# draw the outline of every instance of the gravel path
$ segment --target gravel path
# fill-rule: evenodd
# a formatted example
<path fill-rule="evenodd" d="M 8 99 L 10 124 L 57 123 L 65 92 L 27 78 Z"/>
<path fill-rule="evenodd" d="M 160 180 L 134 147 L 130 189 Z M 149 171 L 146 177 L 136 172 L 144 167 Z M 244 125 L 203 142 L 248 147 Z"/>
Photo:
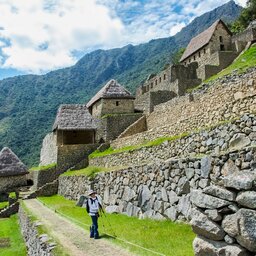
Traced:
<path fill-rule="evenodd" d="M 95 240 L 89 238 L 89 232 L 87 232 L 83 229 L 61 216 L 55 213 L 51 210 L 35 199 L 28 200 L 23 200 L 26 206 L 40 221 L 46 228 L 50 231 L 49 234 L 56 242 L 60 243 L 71 256 L 102 256 L 100 255 L 109 256 L 131 256 L 132 254 L 123 249 L 118 247 L 107 241 L 103 239 Z"/>

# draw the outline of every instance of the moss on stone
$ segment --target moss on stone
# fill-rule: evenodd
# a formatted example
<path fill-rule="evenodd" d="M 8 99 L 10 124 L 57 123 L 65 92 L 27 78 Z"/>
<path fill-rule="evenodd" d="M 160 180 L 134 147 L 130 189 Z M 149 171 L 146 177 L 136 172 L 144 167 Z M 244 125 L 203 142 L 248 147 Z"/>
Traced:
<path fill-rule="evenodd" d="M 30 168 L 29 171 L 43 171 L 48 170 L 52 168 L 56 167 L 56 163 L 54 163 L 44 166 L 38 166 Z"/>

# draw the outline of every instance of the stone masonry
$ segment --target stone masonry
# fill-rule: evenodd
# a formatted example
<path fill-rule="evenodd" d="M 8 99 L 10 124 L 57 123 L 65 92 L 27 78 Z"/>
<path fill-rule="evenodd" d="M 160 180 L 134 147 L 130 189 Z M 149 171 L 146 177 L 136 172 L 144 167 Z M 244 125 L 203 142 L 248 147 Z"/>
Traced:
<path fill-rule="evenodd" d="M 127 166 L 138 165 L 157 162 L 170 159 L 168 158 L 177 158 L 190 156 L 194 156 L 202 154 L 218 154 L 225 151 L 252 145 L 256 146 L 256 116 L 252 114 L 244 115 L 240 118 L 231 122 L 197 132 L 191 134 L 175 140 L 165 141 L 161 144 L 157 146 L 145 147 L 138 149 L 128 151 L 89 159 L 90 165 L 97 166 L 104 166 L 108 167 L 117 166 Z"/>
<path fill-rule="evenodd" d="M 221 121 L 239 117 L 245 113 L 252 113 L 256 111 L 256 68 L 252 68 L 243 74 L 237 74 L 235 73 L 223 78 L 218 79 L 214 82 L 203 85 L 201 89 L 181 97 L 177 97 L 165 103 L 156 106 L 151 114 L 147 118 L 147 131 L 122 138 L 116 140 L 111 143 L 111 147 L 118 148 L 142 143 L 146 140 L 151 140 L 165 136 L 171 136 L 198 129 L 207 126 L 212 126 L 216 125 Z"/>

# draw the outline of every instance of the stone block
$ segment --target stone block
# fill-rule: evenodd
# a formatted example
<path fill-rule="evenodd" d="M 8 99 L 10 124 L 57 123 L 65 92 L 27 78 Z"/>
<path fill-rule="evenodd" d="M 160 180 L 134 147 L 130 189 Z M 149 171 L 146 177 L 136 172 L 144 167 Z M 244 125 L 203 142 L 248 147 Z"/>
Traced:
<path fill-rule="evenodd" d="M 233 192 L 219 186 L 213 185 L 208 187 L 207 187 L 202 191 L 206 194 L 210 195 L 226 200 L 231 201 L 235 201 L 236 193 Z"/>
<path fill-rule="evenodd" d="M 246 207 L 253 209 L 256 209 L 256 191 L 247 191 L 243 192 L 240 192 L 237 197 L 236 200 L 238 203 L 239 204 Z"/>

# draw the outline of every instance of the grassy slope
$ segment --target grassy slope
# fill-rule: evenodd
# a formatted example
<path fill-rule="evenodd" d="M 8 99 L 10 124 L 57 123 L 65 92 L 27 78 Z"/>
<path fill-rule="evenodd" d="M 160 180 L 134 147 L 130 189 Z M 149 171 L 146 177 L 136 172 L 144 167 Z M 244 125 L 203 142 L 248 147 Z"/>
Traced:
<path fill-rule="evenodd" d="M 17 215 L 13 215 L 9 218 L 0 219 L 0 239 L 3 238 L 10 238 L 11 246 L 12 247 L 6 248 L 1 248 L 0 246 L 0 256 L 14 256 L 12 255 L 21 256 L 27 256 L 26 249 L 22 236 L 20 232 Z"/>
<path fill-rule="evenodd" d="M 143 220 L 134 217 L 130 217 L 123 215 L 111 214 L 107 214 L 107 217 L 101 217 L 99 220 L 99 226 L 101 234 L 105 233 L 113 235 L 113 230 L 117 236 L 117 237 L 158 252 L 166 255 L 177 256 L 193 256 L 192 243 L 195 236 L 192 231 L 190 225 L 174 223 L 170 221 L 156 221 L 147 219 Z M 88 229 L 91 221 L 84 208 L 76 207 L 74 201 L 70 201 L 60 196 L 53 196 L 51 197 L 41 197 L 40 199 L 43 203 L 59 212 L 86 229 Z M 138 248 L 116 240 L 113 241 L 127 248 L 138 255 L 156 255 Z M 106 227 L 104 228 L 102 224 Z M 110 227 L 111 224 L 112 230 Z"/>
<path fill-rule="evenodd" d="M 62 176 L 79 176 L 81 175 L 93 178 L 98 172 L 102 172 L 111 171 L 113 170 L 113 168 L 111 169 L 103 167 L 91 166 L 90 166 L 83 169 L 71 171 L 68 171 L 62 174 Z"/>

